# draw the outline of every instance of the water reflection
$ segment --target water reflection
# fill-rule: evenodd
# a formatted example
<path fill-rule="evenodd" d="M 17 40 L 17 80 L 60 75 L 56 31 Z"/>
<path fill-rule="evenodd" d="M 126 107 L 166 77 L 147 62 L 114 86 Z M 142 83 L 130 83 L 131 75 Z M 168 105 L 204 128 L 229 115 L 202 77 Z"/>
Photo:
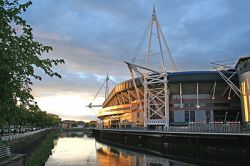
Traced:
<path fill-rule="evenodd" d="M 89 138 L 85 135 L 86 136 L 82 135 L 81 137 L 77 137 L 76 133 L 71 134 L 67 133 L 66 134 L 62 134 L 57 141 L 57 143 L 52 151 L 52 154 L 48 159 L 45 165 L 48 166 L 76 166 L 80 165 L 95 166 L 97 165 L 96 160 L 96 156 L 95 141 L 93 138 Z"/>
<path fill-rule="evenodd" d="M 79 138 L 84 137 L 85 133 L 83 132 L 63 132 L 59 134 L 59 137 L 63 138 L 66 137 L 81 137 Z"/>
<path fill-rule="evenodd" d="M 90 138 L 82 133 L 61 133 L 59 138 L 56 142 L 54 149 L 52 150 L 52 154 L 48 159 L 45 165 L 48 166 L 78 166 L 82 165 L 91 166 L 186 166 L 190 164 L 188 164 L 163 158 L 130 151 L 123 149 L 105 145 L 100 143 L 96 142 L 94 138 Z"/>
<path fill-rule="evenodd" d="M 103 147 L 98 148 L 96 152 L 97 152 L 96 155 L 98 163 L 102 166 L 108 166 L 112 165 L 123 166 L 188 166 L 191 164 L 188 164 L 159 157 L 144 154 L 140 153 L 133 152 L 126 150 L 118 148 L 111 147 L 103 145 L 101 146 Z"/>

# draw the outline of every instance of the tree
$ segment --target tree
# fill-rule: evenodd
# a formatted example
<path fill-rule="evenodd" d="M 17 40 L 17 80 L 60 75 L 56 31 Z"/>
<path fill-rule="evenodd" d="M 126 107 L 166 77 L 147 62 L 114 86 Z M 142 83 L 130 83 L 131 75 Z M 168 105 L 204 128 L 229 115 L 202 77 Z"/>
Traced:
<path fill-rule="evenodd" d="M 77 123 L 73 123 L 71 126 L 72 128 L 76 128 L 78 126 Z"/>
<path fill-rule="evenodd" d="M 18 104 L 28 105 L 34 105 L 34 99 L 30 92 L 31 92 L 32 78 L 40 80 L 43 78 L 35 73 L 35 68 L 39 68 L 43 70 L 46 74 L 52 77 L 55 76 L 61 78 L 60 74 L 52 70 L 52 66 L 64 63 L 64 59 L 42 59 L 42 53 L 49 53 L 52 49 L 52 47 L 43 45 L 37 41 L 34 41 L 31 27 L 21 16 L 22 13 L 26 11 L 28 7 L 32 4 L 31 1 L 29 1 L 21 5 L 18 0 L 0 0 L 0 113 L 2 117 L 0 119 L 0 123 L 2 124 L 6 116 L 11 113 Z"/>

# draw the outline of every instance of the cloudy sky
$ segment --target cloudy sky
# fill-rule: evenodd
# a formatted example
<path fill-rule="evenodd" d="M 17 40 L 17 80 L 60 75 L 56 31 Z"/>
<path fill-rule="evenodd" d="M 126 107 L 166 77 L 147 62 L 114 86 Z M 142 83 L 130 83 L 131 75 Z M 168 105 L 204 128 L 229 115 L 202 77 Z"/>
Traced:
<path fill-rule="evenodd" d="M 24 15 L 29 24 L 34 28 L 33 32 L 36 39 L 46 45 L 51 45 L 53 49 L 52 53 L 42 56 L 52 58 L 65 58 L 66 64 L 53 68 L 62 75 L 62 79 L 52 78 L 47 77 L 42 74 L 44 78 L 41 82 L 35 81 L 32 92 L 40 107 L 45 111 L 57 114 L 64 119 L 87 120 L 95 119 L 95 113 L 90 109 L 84 106 L 92 101 L 93 97 L 103 82 L 107 73 L 109 74 L 114 81 L 119 82 L 129 78 L 129 73 L 127 67 L 123 62 L 123 60 L 131 61 L 136 54 L 138 64 L 145 64 L 146 41 L 139 45 L 151 16 L 153 3 L 155 3 L 157 14 L 159 20 L 164 34 L 167 40 L 177 66 L 179 71 L 188 70 L 207 70 L 211 68 L 210 62 L 229 59 L 234 59 L 246 55 L 250 53 L 250 1 L 246 0 L 164 0 L 153 1 L 147 0 L 33 0 L 33 3 Z M 101 103 L 101 96 L 95 103 Z M 140 47 L 141 51 L 136 51 Z M 40 69 L 36 72 L 41 73 Z"/>

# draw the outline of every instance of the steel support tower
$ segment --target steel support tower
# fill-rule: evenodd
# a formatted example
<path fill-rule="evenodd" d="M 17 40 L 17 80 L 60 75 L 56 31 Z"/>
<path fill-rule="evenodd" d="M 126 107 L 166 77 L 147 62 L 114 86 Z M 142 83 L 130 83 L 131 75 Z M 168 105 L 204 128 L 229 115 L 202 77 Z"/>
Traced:
<path fill-rule="evenodd" d="M 153 11 L 152 16 L 150 22 L 149 33 L 149 37 L 147 50 L 146 57 L 146 67 L 141 66 L 130 63 L 127 63 L 131 73 L 132 79 L 135 79 L 134 72 L 138 77 L 143 85 L 144 89 L 144 105 L 143 109 L 144 113 L 144 127 L 155 126 L 155 127 L 159 126 L 163 126 L 165 128 L 169 128 L 169 96 L 168 79 L 168 75 L 167 71 L 165 58 L 166 58 L 164 53 L 167 53 L 174 71 L 177 70 L 169 48 L 165 38 L 162 31 L 156 15 L 155 7 L 153 7 Z M 151 59 L 154 58 L 153 60 L 157 58 L 156 55 L 159 55 L 160 57 L 161 64 L 157 64 L 151 63 Z M 154 46 L 158 45 L 159 52 L 155 53 L 152 53 L 151 48 L 153 44 L 155 44 Z M 156 43 L 152 43 L 153 36 L 156 38 Z M 155 69 L 157 70 L 151 69 L 160 66 L 160 69 Z M 135 83 L 134 85 L 137 92 L 138 91 Z"/>

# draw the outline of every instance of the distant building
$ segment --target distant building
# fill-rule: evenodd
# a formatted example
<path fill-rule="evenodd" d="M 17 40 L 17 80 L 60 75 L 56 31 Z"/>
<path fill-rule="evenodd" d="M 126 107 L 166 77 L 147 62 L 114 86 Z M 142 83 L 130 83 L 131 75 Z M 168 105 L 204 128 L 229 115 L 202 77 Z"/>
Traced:
<path fill-rule="evenodd" d="M 65 120 L 61 122 L 60 127 L 63 128 L 84 128 L 85 126 L 85 122 L 81 121 L 67 120 Z"/>

